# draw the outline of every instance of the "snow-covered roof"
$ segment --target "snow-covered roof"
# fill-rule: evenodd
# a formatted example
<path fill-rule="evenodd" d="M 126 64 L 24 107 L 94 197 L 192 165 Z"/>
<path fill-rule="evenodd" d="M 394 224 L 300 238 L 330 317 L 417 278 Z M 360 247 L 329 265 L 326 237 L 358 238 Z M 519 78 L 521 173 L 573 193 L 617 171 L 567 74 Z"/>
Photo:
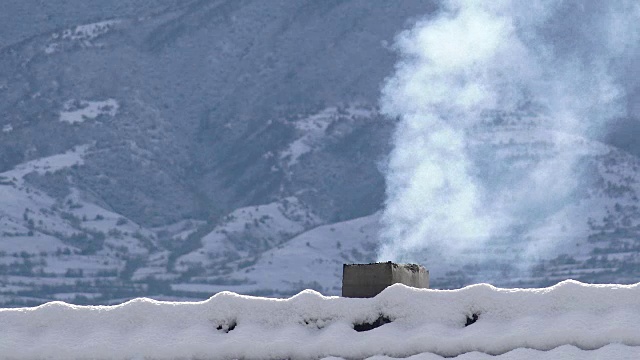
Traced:
<path fill-rule="evenodd" d="M 233 359 L 316 359 L 330 357 L 361 359 L 372 357 L 410 357 L 414 359 L 439 359 L 446 357 L 467 360 L 497 358 L 502 359 L 637 359 L 640 355 L 640 285 L 588 285 L 573 281 L 565 281 L 555 286 L 541 289 L 500 289 L 483 283 L 456 290 L 413 289 L 399 284 L 391 286 L 374 298 L 366 299 L 327 297 L 308 289 L 286 300 L 243 296 L 228 292 L 219 293 L 205 301 L 194 303 L 164 302 L 147 299 L 136 299 L 117 306 L 78 306 L 55 302 L 32 308 L 0 309 L 0 353 L 4 359 Z M 363 332 L 363 324 L 382 325 Z"/>

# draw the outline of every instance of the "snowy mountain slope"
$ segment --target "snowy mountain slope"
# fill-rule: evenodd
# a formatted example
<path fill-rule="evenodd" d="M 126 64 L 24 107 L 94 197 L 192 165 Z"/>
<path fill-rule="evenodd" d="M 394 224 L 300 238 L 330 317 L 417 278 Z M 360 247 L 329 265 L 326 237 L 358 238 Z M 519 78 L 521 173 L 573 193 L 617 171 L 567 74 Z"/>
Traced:
<path fill-rule="evenodd" d="M 235 266 L 234 262 L 247 262 L 262 252 L 285 242 L 294 236 L 319 223 L 319 219 L 315 216 L 294 197 L 284 199 L 280 202 L 239 209 L 227 215 L 221 223 L 215 227 L 213 231 L 202 238 L 203 247 L 177 259 L 176 271 L 182 272 L 190 269 L 190 264 L 197 264 L 217 271 L 219 267 L 227 268 Z"/>
<path fill-rule="evenodd" d="M 9 232 L 25 235 L 4 237 L 2 247 L 9 255 L 26 250 L 26 255 L 9 263 L 48 274 L 54 271 L 31 263 L 54 262 L 53 258 L 40 260 L 40 248 L 57 253 L 52 257 L 84 257 L 56 266 L 56 273 L 81 274 L 73 264 L 100 263 L 101 278 L 89 265 L 78 279 L 83 295 L 106 301 L 105 284 L 118 282 L 123 297 L 139 292 L 167 293 L 170 279 L 195 277 L 193 270 L 184 272 L 177 260 L 213 242 L 201 240 L 217 227 L 224 227 L 227 216 L 246 208 L 282 203 L 292 197 L 315 218 L 308 224 L 280 222 L 243 235 L 246 249 L 234 254 L 238 257 L 264 250 L 312 226 L 362 216 L 379 210 L 385 187 L 377 163 L 388 151 L 393 122 L 381 118 L 375 111 L 380 83 L 392 68 L 396 56 L 386 47 L 408 19 L 435 9 L 433 1 L 413 0 L 397 5 L 372 6 L 367 1 L 325 2 L 199 1 L 103 2 L 70 1 L 57 7 L 28 0 L 3 4 L 0 40 L 0 172 L 10 171 L 21 164 L 62 154 L 78 145 L 91 144 L 81 166 L 24 175 L 30 190 L 38 191 L 39 204 L 15 194 L 0 200 L 0 209 L 13 215 L 2 220 Z M 47 297 L 70 289 L 31 288 L 28 295 Z M 35 241 L 23 242 L 30 232 L 47 242 L 34 247 Z M 28 294 L 10 290 L 6 294 L 18 303 Z M 249 235 L 265 240 L 267 244 L 252 246 Z M 240 234 L 224 245 L 235 250 Z M 14 206 L 29 208 L 29 212 L 10 210 Z M 93 286 L 98 279 L 105 286 Z"/>
<path fill-rule="evenodd" d="M 6 0 L 3 4 L 5 10 L 0 15 L 0 48 L 23 41 L 41 32 L 52 32 L 64 27 L 68 27 L 74 24 L 89 23 L 93 20 L 103 18 L 116 18 L 126 16 L 133 13 L 144 16 L 175 4 L 175 0 L 153 0 L 142 2 L 135 0 L 121 0 L 116 3 L 98 0 L 72 0 L 61 3 L 42 3 L 35 0 Z"/>
<path fill-rule="evenodd" d="M 0 13 L 0 232 L 0 287 L 5 305 L 36 304 L 61 297 L 80 303 L 105 303 L 142 295 L 186 299 L 200 298 L 233 285 L 238 292 L 291 295 L 305 285 L 336 294 L 340 261 L 373 260 L 374 214 L 383 209 L 385 183 L 379 166 L 390 151 L 395 120 L 381 117 L 377 108 L 380 85 L 397 60 L 390 46 L 396 33 L 420 17 L 437 11 L 437 1 L 408 0 L 398 4 L 376 4 L 363 0 L 317 2 L 311 0 L 278 2 L 218 0 L 89 1 L 69 0 L 63 4 L 8 0 Z M 458 263 L 434 264 L 433 254 L 424 256 L 435 286 L 456 287 L 478 280 L 505 280 L 505 284 L 548 284 L 571 276 L 590 281 L 633 282 L 637 275 L 637 159 L 625 152 L 634 142 L 619 150 L 596 142 L 569 138 L 567 146 L 584 148 L 581 172 L 598 176 L 587 177 L 574 203 L 556 212 L 538 232 L 520 236 L 515 245 L 511 238 L 493 239 L 488 249 L 473 249 L 493 260 L 480 262 L 474 253 L 465 257 L 466 268 Z M 496 167 L 528 165 L 540 157 L 552 157 L 560 150 L 549 147 L 542 132 L 534 139 L 520 121 L 509 125 L 504 118 L 497 128 L 483 126 L 476 135 L 478 156 L 496 147 L 501 160 Z M 491 249 L 541 261 L 531 269 L 514 266 L 519 260 L 499 261 Z M 69 161 L 45 168 L 37 163 L 68 157 Z M 557 241 L 548 234 L 570 234 L 576 241 Z M 292 277 L 290 269 L 305 263 L 314 265 Z M 291 250 L 304 254 L 291 260 Z M 289 271 L 278 268 L 277 264 L 287 264 Z"/>
<path fill-rule="evenodd" d="M 207 277 L 200 277 L 191 282 L 173 284 L 172 289 L 187 293 L 191 292 L 199 296 L 226 290 L 242 293 L 275 296 L 294 294 L 304 289 L 310 288 L 326 294 L 335 295 L 341 293 L 342 263 L 365 262 L 374 261 L 377 246 L 378 220 L 379 216 L 374 215 L 344 222 L 320 226 L 294 237 L 287 241 L 259 254 L 251 264 L 247 264 L 226 276 L 225 281 L 218 284 L 208 281 Z"/>
<path fill-rule="evenodd" d="M 83 166 L 85 157 L 93 151 L 93 145 L 84 145 L 60 154 L 27 162 L 0 174 L 2 181 L 0 188 L 0 218 L 2 229 L 0 236 L 0 275 L 1 279 L 0 294 L 4 302 L 20 304 L 21 300 L 16 300 L 16 292 L 22 292 L 24 300 L 40 302 L 50 298 L 70 300 L 97 297 L 102 294 L 95 291 L 96 283 L 104 282 L 109 283 L 124 273 L 128 260 L 147 255 L 156 248 L 154 234 L 125 218 L 101 207 L 86 199 L 77 189 L 71 188 L 66 196 L 57 199 L 50 196 L 37 186 L 39 176 L 46 174 L 59 174 L 69 169 Z M 50 289 L 41 293 L 42 287 Z"/>
<path fill-rule="evenodd" d="M 84 4 L 78 4 L 73 16 L 54 29 L 47 25 L 0 49 L 0 127 L 8 130 L 0 135 L 0 172 L 28 160 L 60 153 L 73 146 L 94 141 L 98 149 L 82 169 L 70 175 L 78 186 L 107 202 L 114 211 L 142 225 L 157 227 L 188 219 L 206 220 L 223 216 L 240 207 L 267 203 L 305 191 L 304 200 L 318 215 L 330 220 L 344 220 L 376 211 L 382 200 L 383 182 L 375 164 L 386 151 L 392 126 L 381 126 L 361 120 L 340 128 L 329 147 L 319 145 L 306 166 L 293 166 L 280 158 L 267 156 L 315 143 L 299 133 L 309 130 L 296 121 L 328 109 L 351 108 L 351 104 L 372 108 L 377 102 L 379 85 L 393 65 L 395 55 L 385 46 L 410 17 L 434 10 L 432 1 L 412 0 L 397 6 L 386 5 L 374 6 L 363 0 L 322 3 L 311 1 L 268 3 L 260 1 L 189 1 L 180 2 L 156 1 L 143 6 L 127 2 L 121 6 L 98 5 L 105 17 L 80 16 L 81 11 L 94 12 Z M 362 172 L 371 179 L 366 191 L 344 191 L 335 197 L 331 189 L 349 187 L 347 179 Z M 366 149 L 349 139 L 358 135 L 370 137 Z M 330 168 L 333 176 L 319 179 L 316 173 Z M 7 11 L 25 9 L 25 4 L 11 4 Z M 331 165 L 350 162 L 349 166 Z M 51 10 L 52 18 L 60 12 Z"/>
<path fill-rule="evenodd" d="M 201 299 L 223 290 L 271 296 L 291 295 L 305 288 L 313 288 L 325 294 L 340 294 L 342 263 L 374 261 L 379 243 L 379 214 L 342 222 L 327 223 L 296 197 L 288 197 L 273 203 L 237 209 L 215 222 L 182 221 L 166 227 L 146 228 L 107 209 L 87 193 L 73 187 L 62 199 L 55 199 L 39 191 L 37 173 L 58 173 L 85 166 L 84 159 L 99 150 L 92 144 L 59 155 L 27 163 L 2 174 L 4 195 L 2 205 L 4 226 L 13 226 L 16 231 L 2 235 L 3 304 L 36 304 L 49 299 L 63 299 L 81 303 L 108 302 L 142 293 L 168 299 Z M 588 176 L 572 200 L 537 227 L 517 236 L 494 238 L 478 248 L 469 248 L 452 258 L 427 249 L 421 261 L 431 272 L 432 287 L 453 288 L 480 281 L 486 281 L 503 286 L 536 286 L 573 278 L 591 282 L 634 282 L 639 264 L 637 234 L 640 216 L 636 203 L 640 187 L 637 172 L 640 162 L 636 157 L 596 141 L 562 134 L 551 134 L 566 137 L 566 145 L 575 149 L 582 159 L 579 164 Z M 558 150 L 544 144 L 549 134 L 535 136 L 521 127 L 497 126 L 478 133 L 474 147 L 480 152 L 487 147 L 494 149 L 500 163 L 510 164 L 553 159 Z M 332 139 L 324 133 L 302 132 L 301 143 L 312 144 L 293 166 L 304 166 L 303 160 L 320 150 Z M 330 121 L 328 128 L 338 128 L 352 117 L 314 115 L 308 123 Z M 289 151 L 273 154 L 287 167 L 291 159 Z"/>
<path fill-rule="evenodd" d="M 539 127 L 532 130 L 525 125 L 502 124 L 498 126 L 486 127 L 475 135 L 476 143 L 470 146 L 476 153 L 487 154 L 488 147 L 494 155 L 487 159 L 497 165 L 487 167 L 497 177 L 510 174 L 519 167 L 534 167 L 541 162 L 552 162 L 570 153 L 571 159 L 566 161 L 577 170 L 570 172 L 578 178 L 568 180 L 576 187 L 555 203 L 539 204 L 525 202 L 527 194 L 509 194 L 523 211 L 543 211 L 543 215 L 535 226 L 524 227 L 515 233 L 491 240 L 458 256 L 447 265 L 441 264 L 443 271 L 431 277 L 441 286 L 454 287 L 477 281 L 488 281 L 504 286 L 550 285 L 567 278 L 574 278 L 592 282 L 605 282 L 614 281 L 632 283 L 637 276 L 637 232 L 640 216 L 637 204 L 640 187 L 637 170 L 640 163 L 637 157 L 613 147 L 578 136 L 557 132 L 540 131 Z M 430 254 L 426 263 L 440 263 L 438 254 Z M 557 172 L 557 183 L 564 184 L 563 172 Z"/>
<path fill-rule="evenodd" d="M 564 139 L 563 146 L 569 147 L 581 160 L 575 165 L 583 168 L 584 178 L 569 202 L 564 203 L 541 222 L 521 233 L 496 237 L 475 247 L 465 247 L 464 252 L 444 254 L 429 248 L 415 257 L 430 270 L 432 287 L 455 288 L 479 281 L 488 282 L 503 286 L 535 286 L 554 283 L 569 278 L 592 282 L 622 281 L 633 284 L 639 263 L 637 234 L 640 216 L 636 203 L 640 188 L 637 171 L 640 161 L 634 156 L 599 142 L 561 133 L 539 133 L 535 135 L 520 126 L 500 126 L 488 128 L 478 133 L 473 148 L 480 152 L 489 147 L 493 150 L 499 164 L 510 167 L 543 161 L 553 161 L 561 150 L 550 146 L 551 136 Z M 340 294 L 342 263 L 374 261 L 379 243 L 379 216 L 373 215 L 354 220 L 321 226 L 297 236 L 271 250 L 261 253 L 254 263 L 229 274 L 227 278 L 233 280 L 218 284 L 206 283 L 206 277 L 192 282 L 172 285 L 177 290 L 203 295 L 227 289 L 243 293 L 267 295 L 290 295 L 305 287 L 312 288 L 327 294 Z"/>
<path fill-rule="evenodd" d="M 103 246 L 114 248 L 122 246 L 126 247 L 128 252 L 134 253 L 147 252 L 138 239 L 128 235 L 114 240 L 114 234 L 109 234 L 108 240 L 104 233 L 116 231 L 116 226 L 121 226 L 121 230 L 134 232 L 139 227 L 118 215 L 108 211 L 84 199 L 78 190 L 72 188 L 64 199 L 56 199 L 49 196 L 37 186 L 38 182 L 33 180 L 39 175 L 48 174 L 56 174 L 69 168 L 83 166 L 84 158 L 91 148 L 89 144 L 72 149 L 62 154 L 30 161 L 0 175 L 4 182 L 1 188 L 3 221 L 14 224 L 14 234 L 10 233 L 11 227 L 5 227 L 3 237 L 36 237 L 43 236 L 51 239 L 68 240 L 66 244 L 60 246 L 60 250 L 66 247 L 72 250 L 94 253 L 101 250 Z M 94 238 L 100 238 L 101 245 L 92 249 L 87 248 L 89 240 L 71 240 L 75 234 L 87 234 L 92 234 Z M 37 253 L 38 248 L 28 248 L 32 241 L 21 241 L 27 253 Z M 16 250 L 3 238 L 0 246 L 6 246 L 6 250 Z M 26 234 L 21 234 L 20 229 L 25 230 Z M 57 243 L 53 241 L 49 246 L 53 246 Z M 148 231 L 145 235 L 151 235 Z"/>

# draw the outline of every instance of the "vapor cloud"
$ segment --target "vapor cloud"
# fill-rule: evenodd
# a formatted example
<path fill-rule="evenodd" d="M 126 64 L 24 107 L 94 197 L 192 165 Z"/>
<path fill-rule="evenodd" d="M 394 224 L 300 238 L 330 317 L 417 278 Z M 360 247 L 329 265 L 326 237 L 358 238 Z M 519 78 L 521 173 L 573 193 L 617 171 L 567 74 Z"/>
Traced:
<path fill-rule="evenodd" d="M 637 56 L 637 44 L 639 40 L 640 4 L 636 1 L 452 1 L 444 4 L 439 13 L 420 22 L 397 37 L 395 46 L 401 57 L 393 76 L 387 80 L 382 93 L 381 107 L 387 116 L 401 119 L 394 136 L 395 146 L 386 165 L 387 200 L 383 218 L 383 244 L 379 253 L 379 260 L 415 261 L 418 252 L 429 249 L 445 256 L 480 247 L 493 236 L 515 236 L 519 232 L 532 230 L 542 221 L 563 208 L 579 185 L 576 164 L 582 156 L 567 134 L 596 137 L 605 130 L 608 121 L 625 115 L 627 107 L 625 94 L 635 80 L 626 79 L 623 74 Z M 497 121 L 509 121 L 515 126 L 526 127 L 528 136 L 542 138 L 552 155 L 543 160 L 502 163 L 494 148 L 473 145 L 483 141 L 478 134 L 486 134 L 488 125 Z"/>

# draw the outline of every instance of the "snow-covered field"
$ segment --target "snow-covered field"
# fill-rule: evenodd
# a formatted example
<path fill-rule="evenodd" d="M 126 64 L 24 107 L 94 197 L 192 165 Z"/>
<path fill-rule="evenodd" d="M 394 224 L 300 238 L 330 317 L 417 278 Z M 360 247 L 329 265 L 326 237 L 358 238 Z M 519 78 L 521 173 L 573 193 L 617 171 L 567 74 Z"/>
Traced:
<path fill-rule="evenodd" d="M 565 281 L 553 287 L 540 289 L 500 289 L 482 283 L 457 290 L 435 290 L 417 289 L 395 284 L 371 300 L 323 296 L 309 289 L 289 299 L 273 299 L 244 296 L 228 292 L 219 293 L 208 300 L 196 303 L 162 302 L 146 299 L 136 299 L 117 306 L 75 306 L 53 301 L 37 308 L 0 309 L 0 353 L 8 359 L 178 359 L 195 358 L 218 359 L 291 359 L 335 357 L 361 359 L 380 355 L 401 358 L 415 355 L 417 359 L 438 359 L 442 357 L 455 357 L 461 359 L 485 359 L 497 355 L 501 359 L 636 359 L 640 353 L 640 285 L 588 285 L 573 281 Z M 372 324 L 383 317 L 388 322 L 368 330 L 358 327 L 362 324 Z"/>

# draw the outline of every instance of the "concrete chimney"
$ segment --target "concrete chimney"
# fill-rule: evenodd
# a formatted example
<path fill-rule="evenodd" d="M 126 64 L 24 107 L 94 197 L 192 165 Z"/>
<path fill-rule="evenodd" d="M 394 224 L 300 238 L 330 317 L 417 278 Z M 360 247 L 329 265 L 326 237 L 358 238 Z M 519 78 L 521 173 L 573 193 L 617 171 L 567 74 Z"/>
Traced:
<path fill-rule="evenodd" d="M 390 262 L 382 263 L 360 264 L 343 264 L 343 272 L 342 297 L 367 298 L 375 296 L 387 287 L 393 284 L 398 283 L 417 288 L 429 288 L 429 273 L 423 266 L 415 264 L 398 264 Z"/>

